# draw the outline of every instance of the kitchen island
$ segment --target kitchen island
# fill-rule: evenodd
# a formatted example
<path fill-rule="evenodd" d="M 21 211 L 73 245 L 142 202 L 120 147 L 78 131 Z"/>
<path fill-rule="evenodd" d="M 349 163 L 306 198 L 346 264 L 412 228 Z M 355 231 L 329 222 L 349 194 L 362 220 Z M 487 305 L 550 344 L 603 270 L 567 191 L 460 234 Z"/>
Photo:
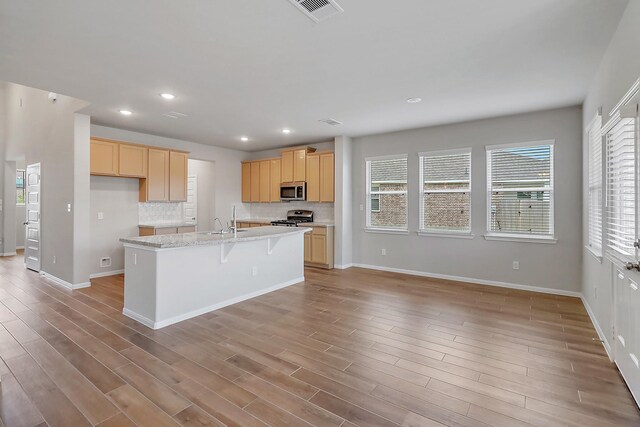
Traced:
<path fill-rule="evenodd" d="M 220 234 L 205 232 L 125 238 L 120 239 L 125 248 L 124 314 L 154 329 L 158 329 L 229 305 L 304 281 L 304 233 L 311 229 L 300 227 L 261 227 L 250 229 L 239 230 L 236 237 L 231 233 Z"/>

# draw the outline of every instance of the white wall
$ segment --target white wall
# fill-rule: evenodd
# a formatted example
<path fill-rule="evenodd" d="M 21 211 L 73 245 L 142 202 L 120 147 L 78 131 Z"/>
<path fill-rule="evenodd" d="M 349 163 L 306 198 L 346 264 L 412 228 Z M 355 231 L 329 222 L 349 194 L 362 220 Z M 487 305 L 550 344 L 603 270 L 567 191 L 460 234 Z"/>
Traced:
<path fill-rule="evenodd" d="M 583 120 L 586 126 L 601 106 L 603 113 L 603 125 L 608 119 L 608 114 L 636 80 L 640 77 L 640 56 L 636 54 L 640 46 L 640 1 L 630 1 L 624 14 L 605 54 L 595 78 L 589 89 L 583 108 Z M 611 340 L 613 323 L 612 314 L 612 265 L 607 259 L 601 262 L 590 254 L 583 246 L 582 291 L 585 299 L 595 316 L 597 322 L 604 332 L 609 345 L 614 344 Z M 583 184 L 583 193 L 586 201 L 588 196 L 588 141 L 583 134 L 583 163 L 584 167 Z M 583 244 L 587 243 L 588 207 L 586 203 L 583 207 Z"/>
<path fill-rule="evenodd" d="M 581 150 L 582 132 L 582 113 L 579 106 L 505 117 L 357 138 L 353 139 L 353 258 L 355 263 L 441 275 L 456 276 L 476 280 L 529 286 L 574 293 L 580 291 L 581 237 L 581 217 L 579 213 L 582 202 L 581 182 L 582 174 Z M 486 228 L 486 160 L 485 145 L 543 140 L 555 139 L 555 217 L 557 244 L 520 243 L 499 241 L 487 241 L 483 238 Z M 417 236 L 418 226 L 418 151 L 472 147 L 472 230 L 475 236 L 473 240 Z M 365 205 L 365 157 L 409 153 L 409 235 L 378 234 L 365 232 L 365 212 L 360 210 L 360 204 Z M 518 271 L 511 269 L 514 259 L 521 263 Z M 381 255 L 382 248 L 386 249 L 386 256 Z"/>
<path fill-rule="evenodd" d="M 215 195 L 216 191 L 215 168 L 215 162 L 189 159 L 188 164 L 188 172 L 189 176 L 195 175 L 197 178 L 197 227 L 198 231 L 210 231 L 217 227 L 214 225 L 215 211 Z"/>
<path fill-rule="evenodd" d="M 138 235 L 138 212 L 139 180 L 132 178 L 122 178 L 91 176 L 90 181 L 90 254 L 90 270 L 92 275 L 119 271 L 124 269 L 124 249 L 118 238 Z M 100 267 L 100 257 L 111 257 L 112 266 L 104 268 Z M 104 219 L 98 220 L 98 212 L 103 212 Z"/>
<path fill-rule="evenodd" d="M 353 145 L 351 138 L 345 137 L 337 137 L 335 141 L 335 236 L 334 242 L 335 250 L 335 265 L 339 268 L 346 268 L 352 264 L 353 260 L 353 177 L 352 169 Z"/>

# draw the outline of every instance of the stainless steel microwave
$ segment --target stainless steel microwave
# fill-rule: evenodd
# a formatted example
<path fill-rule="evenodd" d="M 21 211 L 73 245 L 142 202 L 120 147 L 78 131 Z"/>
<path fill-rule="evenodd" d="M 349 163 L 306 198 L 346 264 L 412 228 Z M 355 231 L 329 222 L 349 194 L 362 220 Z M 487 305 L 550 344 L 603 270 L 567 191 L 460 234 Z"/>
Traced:
<path fill-rule="evenodd" d="M 281 201 L 293 201 L 306 200 L 306 182 L 292 182 L 290 183 L 282 183 L 280 187 L 280 197 Z"/>

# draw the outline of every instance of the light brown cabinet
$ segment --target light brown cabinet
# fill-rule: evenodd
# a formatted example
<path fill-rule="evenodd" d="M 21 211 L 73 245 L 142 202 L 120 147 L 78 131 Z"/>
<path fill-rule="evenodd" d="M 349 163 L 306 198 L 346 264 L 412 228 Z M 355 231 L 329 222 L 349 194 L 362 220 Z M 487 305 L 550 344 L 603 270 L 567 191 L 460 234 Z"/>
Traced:
<path fill-rule="evenodd" d="M 158 227 L 160 228 L 152 227 L 139 227 L 139 236 L 167 235 L 168 234 L 178 234 L 195 232 L 197 227 L 193 226 L 171 227 Z"/>
<path fill-rule="evenodd" d="M 271 202 L 271 182 L 270 175 L 271 165 L 269 160 L 264 160 L 259 162 L 260 167 L 259 192 L 259 198 L 260 202 Z"/>
<path fill-rule="evenodd" d="M 242 202 L 251 202 L 251 163 L 243 162 L 242 165 Z"/>
<path fill-rule="evenodd" d="M 251 167 L 251 171 L 250 197 L 251 202 L 260 202 L 260 163 L 255 161 L 250 163 Z"/>
<path fill-rule="evenodd" d="M 270 202 L 279 202 L 280 200 L 281 169 L 281 159 L 270 159 L 270 183 L 271 181 L 270 190 Z"/>
<path fill-rule="evenodd" d="M 90 174 L 93 175 L 118 176 L 118 163 L 119 145 L 117 142 L 93 138 L 90 141 Z"/>
<path fill-rule="evenodd" d="M 306 161 L 307 149 L 302 149 L 294 151 L 294 163 L 293 167 L 294 179 L 292 179 L 296 182 L 301 182 L 306 181 Z"/>
<path fill-rule="evenodd" d="M 270 224 L 268 223 L 257 222 L 243 221 L 237 221 L 237 225 L 239 229 L 253 228 L 258 227 L 270 226 Z"/>
<path fill-rule="evenodd" d="M 307 182 L 306 191 L 307 201 L 316 202 L 320 201 L 320 156 L 315 154 L 307 156 Z"/>
<path fill-rule="evenodd" d="M 334 153 L 324 153 L 319 156 L 320 158 L 320 202 L 334 202 L 335 196 L 335 160 Z"/>
<path fill-rule="evenodd" d="M 334 234 L 333 227 L 311 227 L 312 231 L 304 235 L 304 257 L 305 265 L 332 269 L 334 265 Z"/>
<path fill-rule="evenodd" d="M 146 178 L 147 174 L 148 152 L 148 147 L 123 144 L 118 144 L 119 148 L 118 175 L 123 177 Z"/>
<path fill-rule="evenodd" d="M 170 151 L 169 156 L 169 201 L 186 201 L 187 199 L 188 160 L 188 157 L 186 153 Z"/>
<path fill-rule="evenodd" d="M 164 150 L 149 148 L 148 153 L 148 159 L 147 178 L 140 181 L 140 195 L 139 199 L 141 202 L 164 201 L 169 201 L 170 169 L 170 151 Z"/>
<path fill-rule="evenodd" d="M 282 152 L 281 159 L 281 182 L 294 182 L 294 155 L 293 151 L 286 151 Z"/>

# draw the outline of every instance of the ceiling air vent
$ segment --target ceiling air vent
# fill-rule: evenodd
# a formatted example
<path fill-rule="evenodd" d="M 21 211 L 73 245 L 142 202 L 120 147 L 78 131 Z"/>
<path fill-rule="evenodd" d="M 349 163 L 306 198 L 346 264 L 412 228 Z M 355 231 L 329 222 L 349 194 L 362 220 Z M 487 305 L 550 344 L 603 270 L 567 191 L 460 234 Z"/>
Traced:
<path fill-rule="evenodd" d="M 166 117 L 172 118 L 175 119 L 187 117 L 187 115 L 183 113 L 175 112 L 169 112 L 164 114 L 162 114 Z"/>
<path fill-rule="evenodd" d="M 327 124 L 333 126 L 339 125 L 343 124 L 343 123 L 335 119 L 329 118 L 327 119 L 323 119 L 319 120 L 319 121 Z"/>
<path fill-rule="evenodd" d="M 333 0 L 288 0 L 293 4 L 307 16 L 315 22 L 319 22 L 343 12 L 343 9 Z"/>

